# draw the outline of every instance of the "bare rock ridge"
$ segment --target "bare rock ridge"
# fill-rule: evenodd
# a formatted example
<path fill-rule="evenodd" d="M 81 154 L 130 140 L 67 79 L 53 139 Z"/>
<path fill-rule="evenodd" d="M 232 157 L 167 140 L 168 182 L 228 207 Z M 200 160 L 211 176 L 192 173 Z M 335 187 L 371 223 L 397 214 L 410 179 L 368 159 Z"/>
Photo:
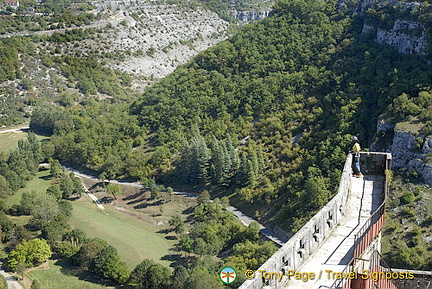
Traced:
<path fill-rule="evenodd" d="M 392 27 L 379 27 L 374 23 L 369 23 L 366 21 L 363 25 L 362 34 L 369 34 L 374 38 L 376 42 L 394 47 L 399 53 L 422 54 L 427 54 L 429 51 L 429 44 L 427 40 L 427 28 L 423 22 L 410 19 L 406 19 L 398 18 L 393 21 Z M 368 9 L 381 9 L 384 7 L 391 7 L 401 12 L 409 12 L 411 18 L 419 15 L 430 9 L 429 5 L 426 1 L 425 3 L 410 1 L 389 0 L 384 3 L 379 0 L 357 0 L 353 6 L 351 2 L 342 0 L 338 2 L 341 7 L 346 7 L 351 5 L 351 10 L 353 14 L 365 14 Z"/>
<path fill-rule="evenodd" d="M 382 29 L 365 23 L 362 30 L 362 34 L 367 34 L 372 33 L 376 41 L 381 44 L 386 44 L 396 48 L 399 53 L 422 54 L 427 54 L 429 44 L 426 38 L 426 30 L 423 23 L 398 19 L 394 23 L 393 28 L 389 30 Z M 421 31 L 419 35 L 415 35 L 415 31 Z M 413 33 L 406 33 L 411 31 Z"/>
<path fill-rule="evenodd" d="M 392 124 L 379 119 L 377 127 L 377 133 L 386 132 L 393 136 L 391 146 L 386 151 L 392 153 L 392 164 L 393 168 L 406 168 L 410 171 L 415 171 L 424 178 L 425 183 L 432 184 L 432 135 L 423 135 L 411 130 L 405 128 L 400 124 Z M 370 148 L 373 151 L 379 150 L 376 144 L 372 144 Z"/>
<path fill-rule="evenodd" d="M 124 53 L 128 55 L 121 61 L 113 61 L 109 63 L 111 67 L 120 69 L 136 75 L 148 78 L 160 78 L 169 74 L 178 66 L 186 62 L 199 52 L 208 48 L 227 38 L 228 23 L 219 17 L 216 13 L 206 10 L 199 6 L 168 4 L 162 4 L 146 1 L 125 1 L 91 2 L 97 8 L 97 12 L 105 18 L 109 18 L 115 29 L 115 33 L 111 33 L 106 39 L 109 43 L 105 47 L 111 53 Z"/>

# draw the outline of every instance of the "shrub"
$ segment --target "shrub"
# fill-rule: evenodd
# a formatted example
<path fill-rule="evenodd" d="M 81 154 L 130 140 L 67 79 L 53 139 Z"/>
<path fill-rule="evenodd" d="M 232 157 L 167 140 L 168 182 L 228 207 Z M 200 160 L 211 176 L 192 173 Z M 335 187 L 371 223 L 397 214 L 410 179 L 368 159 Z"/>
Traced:
<path fill-rule="evenodd" d="M 402 204 L 408 204 L 413 202 L 415 198 L 415 196 L 413 192 L 407 191 L 409 192 L 405 192 L 400 198 L 401 205 Z"/>

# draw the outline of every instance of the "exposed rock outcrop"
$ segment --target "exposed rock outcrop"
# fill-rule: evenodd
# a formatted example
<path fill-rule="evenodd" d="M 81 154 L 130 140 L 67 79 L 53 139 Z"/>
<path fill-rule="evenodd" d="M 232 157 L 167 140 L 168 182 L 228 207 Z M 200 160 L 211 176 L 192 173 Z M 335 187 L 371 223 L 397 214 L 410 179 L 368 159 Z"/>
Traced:
<path fill-rule="evenodd" d="M 394 168 L 406 168 L 410 171 L 414 170 L 423 177 L 424 181 L 428 184 L 432 184 L 432 161 L 430 155 L 432 152 L 432 135 L 427 136 L 421 135 L 415 135 L 411 132 L 398 129 L 395 128 L 394 133 L 393 143 L 390 148 L 393 158 L 392 163 Z"/>
<path fill-rule="evenodd" d="M 414 170 L 423 177 L 424 181 L 428 184 L 432 184 L 432 135 L 424 135 L 401 128 L 399 125 L 379 119 L 377 123 L 377 130 L 376 137 L 370 148 L 371 151 L 383 151 L 392 153 L 392 168 L 406 168 L 410 171 Z"/>
<path fill-rule="evenodd" d="M 393 28 L 389 30 L 374 27 L 365 23 L 362 30 L 362 34 L 372 34 L 378 43 L 382 44 L 386 44 L 396 48 L 399 53 L 408 53 L 427 54 L 428 50 L 428 42 L 426 39 L 426 30 L 423 23 L 397 19 L 394 23 Z"/>
<path fill-rule="evenodd" d="M 259 20 L 268 17 L 271 11 L 270 10 L 258 11 L 253 10 L 247 11 L 230 10 L 228 13 L 231 17 L 245 23 L 250 23 L 248 22 Z"/>

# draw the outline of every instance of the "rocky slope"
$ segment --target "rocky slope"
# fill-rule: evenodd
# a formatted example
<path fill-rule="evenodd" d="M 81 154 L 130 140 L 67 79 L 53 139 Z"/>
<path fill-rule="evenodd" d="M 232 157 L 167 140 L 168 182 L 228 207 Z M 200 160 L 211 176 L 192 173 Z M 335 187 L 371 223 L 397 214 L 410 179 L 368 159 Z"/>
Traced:
<path fill-rule="evenodd" d="M 88 53 L 93 50 L 101 50 L 115 56 L 113 60 L 108 59 L 107 64 L 115 69 L 120 69 L 139 77 L 156 79 L 161 78 L 172 72 L 176 67 L 186 62 L 199 52 L 225 39 L 228 35 L 228 23 L 220 18 L 215 13 L 205 10 L 202 6 L 153 4 L 146 2 L 112 1 L 110 2 L 94 2 L 93 4 L 97 9 L 96 13 L 103 19 L 107 19 L 110 24 L 101 35 L 101 39 L 87 40 L 87 44 L 81 49 L 81 53 Z M 64 52 L 72 49 L 77 43 L 70 43 L 63 48 Z"/>
<path fill-rule="evenodd" d="M 415 121 L 411 122 L 401 122 L 396 124 L 390 123 L 380 120 L 377 126 L 377 135 L 381 135 L 381 141 L 387 137 L 387 145 L 383 142 L 380 144 L 375 143 L 371 145 L 370 150 L 373 151 L 378 151 L 383 150 L 392 153 L 392 166 L 397 169 L 404 168 L 411 172 L 415 172 L 421 176 L 426 184 L 432 184 L 432 135 L 427 135 L 419 134 L 419 125 Z"/>

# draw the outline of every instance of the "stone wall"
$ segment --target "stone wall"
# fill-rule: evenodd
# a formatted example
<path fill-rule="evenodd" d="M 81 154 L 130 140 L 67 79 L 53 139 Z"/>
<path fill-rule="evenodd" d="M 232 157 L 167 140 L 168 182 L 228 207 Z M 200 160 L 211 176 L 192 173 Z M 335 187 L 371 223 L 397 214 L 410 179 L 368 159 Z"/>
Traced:
<path fill-rule="evenodd" d="M 314 252 L 337 225 L 345 213 L 347 200 L 351 185 L 352 169 L 352 155 L 348 154 L 342 174 L 337 195 L 331 200 L 313 217 L 287 242 L 255 272 L 262 270 L 269 272 L 281 272 L 285 273 L 286 270 L 295 270 L 299 269 L 305 260 Z M 391 159 L 391 155 L 386 153 L 361 153 L 362 170 L 369 174 L 377 174 L 384 175 L 384 170 L 389 167 Z M 239 287 L 239 289 L 257 289 L 267 285 L 270 288 L 278 288 L 279 285 L 286 282 L 286 276 L 278 282 L 277 278 L 265 280 L 259 279 L 259 274 L 256 273 L 254 279 L 248 280 Z M 386 185 L 382 194 L 386 195 Z"/>
<path fill-rule="evenodd" d="M 295 270 L 299 268 L 303 263 L 318 247 L 338 223 L 344 215 L 346 202 L 351 183 L 352 167 L 352 156 L 350 153 L 346 160 L 337 195 L 313 217 L 286 243 L 258 269 L 270 272 L 283 272 L 288 269 Z M 239 287 L 241 289 L 262 288 L 263 285 L 268 285 L 271 287 L 278 287 L 278 280 L 261 280 L 257 273 L 254 279 L 248 280 Z M 286 281 L 282 278 L 281 282 Z"/>

